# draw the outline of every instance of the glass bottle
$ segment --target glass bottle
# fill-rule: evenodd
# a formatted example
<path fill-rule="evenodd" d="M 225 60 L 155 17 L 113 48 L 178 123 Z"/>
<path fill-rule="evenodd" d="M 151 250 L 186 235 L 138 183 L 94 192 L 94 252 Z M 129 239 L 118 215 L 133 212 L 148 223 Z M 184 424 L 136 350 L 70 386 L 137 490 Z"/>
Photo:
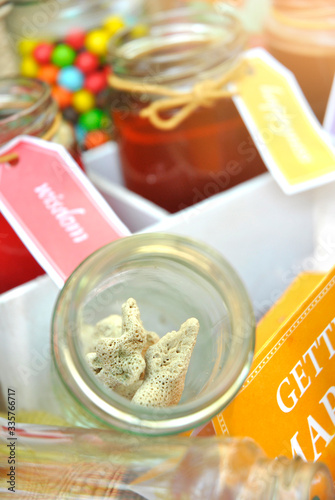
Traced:
<path fill-rule="evenodd" d="M 11 78 L 0 80 L 0 146 L 4 145 L 16 136 L 24 134 L 40 137 L 63 145 L 80 165 L 80 156 L 78 151 L 73 127 L 61 117 L 57 105 L 51 96 L 51 88 L 45 83 L 37 80 L 25 78 Z M 0 293 L 32 279 L 44 272 L 23 244 L 4 217 L 0 213 Z"/>
<path fill-rule="evenodd" d="M 232 400 L 242 385 L 248 373 L 253 356 L 255 333 L 253 310 L 244 287 L 236 273 L 218 252 L 197 241 L 170 234 L 148 233 L 122 238 L 97 251 L 81 264 L 67 281 L 61 292 L 55 308 L 52 326 L 52 347 L 55 370 L 55 389 L 64 411 L 63 417 L 73 425 L 99 427 L 113 427 L 139 434 L 158 435 L 181 433 L 207 422 Z M 144 327 L 150 331 L 155 331 L 160 337 L 178 328 L 189 318 L 196 317 L 201 325 L 187 373 L 183 395 L 178 405 L 165 408 L 156 408 L 140 406 L 102 385 L 86 362 L 86 354 L 92 352 L 91 330 L 98 321 L 113 314 L 121 314 L 121 306 L 130 297 L 137 301 Z"/>
<path fill-rule="evenodd" d="M 274 0 L 266 23 L 265 32 L 265 44 L 267 49 L 281 62 L 293 72 L 297 79 L 318 120 L 322 123 L 324 116 L 335 72 L 335 6 L 333 0 Z"/>
<path fill-rule="evenodd" d="M 334 500 L 335 496 L 331 476 L 326 466 L 320 463 L 305 463 L 300 458 L 291 459 L 280 457 L 274 460 L 267 457 L 257 444 L 250 439 L 226 438 L 146 438 L 108 431 L 89 430 L 18 424 L 18 438 L 16 450 L 19 467 L 12 477 L 13 483 L 22 500 L 30 498 L 73 500 L 113 498 L 117 500 L 160 500 L 164 499 L 175 500 L 197 499 L 226 500 Z M 3 500 L 12 499 L 9 467 L 0 469 L 0 493 Z M 9 452 L 7 436 L 4 427 L 0 439 L 0 462 L 5 463 Z"/>
<path fill-rule="evenodd" d="M 246 33 L 234 13 L 224 11 L 220 13 L 209 6 L 197 7 L 189 6 L 148 17 L 139 23 L 143 30 L 135 32 L 130 28 L 115 35 L 110 43 L 110 58 L 115 76 L 130 84 L 129 89 L 116 88 L 112 81 L 112 112 L 125 182 L 128 188 L 147 198 L 171 212 L 175 212 L 266 171 L 265 167 L 230 97 L 220 98 L 213 102 L 201 105 L 181 122 L 171 129 L 159 128 L 140 113 L 151 104 L 165 99 L 159 92 L 149 90 L 151 84 L 172 91 L 190 92 L 195 85 L 208 80 L 217 80 L 234 68 L 246 44 Z M 181 110 L 177 108 L 161 112 L 162 119 L 174 117 Z M 142 92 L 132 91 L 133 84 L 142 86 Z"/>

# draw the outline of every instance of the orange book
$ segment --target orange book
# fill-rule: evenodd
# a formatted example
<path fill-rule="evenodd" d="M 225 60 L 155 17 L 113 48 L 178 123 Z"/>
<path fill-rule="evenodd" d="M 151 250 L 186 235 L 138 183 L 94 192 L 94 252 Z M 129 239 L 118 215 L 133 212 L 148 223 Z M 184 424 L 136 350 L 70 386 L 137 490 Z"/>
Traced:
<path fill-rule="evenodd" d="M 283 296 L 258 325 L 255 355 L 251 370 L 242 388 L 231 404 L 212 421 L 216 434 L 252 437 L 270 457 L 285 455 L 289 457 L 300 455 L 304 460 L 315 461 L 319 460 L 327 464 L 335 479 L 335 268 L 325 277 L 318 274 L 304 274 L 298 277 Z"/>

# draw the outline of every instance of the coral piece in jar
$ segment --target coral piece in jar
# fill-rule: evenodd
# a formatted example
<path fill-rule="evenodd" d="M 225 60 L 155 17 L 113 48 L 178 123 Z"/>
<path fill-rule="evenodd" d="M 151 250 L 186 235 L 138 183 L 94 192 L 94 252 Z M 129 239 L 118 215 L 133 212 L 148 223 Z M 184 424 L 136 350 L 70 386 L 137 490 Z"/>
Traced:
<path fill-rule="evenodd" d="M 196 318 L 191 318 L 182 324 L 179 332 L 173 331 L 168 333 L 148 349 L 145 357 L 146 365 L 145 377 L 142 384 L 135 394 L 132 400 L 135 403 L 144 406 L 165 407 L 174 406 L 180 401 L 184 388 L 185 379 L 191 357 L 196 341 L 199 328 L 199 322 Z"/>
<path fill-rule="evenodd" d="M 89 353 L 86 357 L 89 364 L 95 373 L 97 377 L 103 384 L 112 389 L 119 394 L 131 399 L 134 394 L 142 382 L 145 368 L 145 361 L 144 357 L 147 350 L 153 343 L 158 341 L 159 337 L 156 333 L 146 331 L 143 326 L 140 316 L 139 310 L 135 300 L 130 297 L 122 307 L 121 332 L 120 331 L 120 321 L 116 319 L 114 315 L 101 321 L 97 324 L 93 335 L 102 335 L 97 341 L 94 353 Z"/>
<path fill-rule="evenodd" d="M 140 312 L 135 300 L 131 297 L 122 306 L 122 317 L 114 314 L 99 321 L 86 337 L 86 341 L 91 346 L 94 341 L 94 352 L 89 352 L 86 356 L 87 362 L 98 378 L 104 385 L 138 405 L 150 407 L 168 407 L 178 404 L 183 393 L 186 375 L 199 329 L 199 321 L 192 317 L 182 324 L 179 330 L 170 332 L 161 338 L 154 332 L 145 330 L 140 317 Z"/>

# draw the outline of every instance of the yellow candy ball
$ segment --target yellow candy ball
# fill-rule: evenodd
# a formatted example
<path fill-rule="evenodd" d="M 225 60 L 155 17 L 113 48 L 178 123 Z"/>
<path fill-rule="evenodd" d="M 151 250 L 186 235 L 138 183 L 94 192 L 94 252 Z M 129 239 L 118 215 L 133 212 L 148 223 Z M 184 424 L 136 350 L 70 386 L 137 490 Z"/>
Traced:
<path fill-rule="evenodd" d="M 113 36 L 116 32 L 125 27 L 125 23 L 121 17 L 115 16 L 109 16 L 105 21 L 103 25 L 105 29 L 109 34 L 109 36 Z"/>
<path fill-rule="evenodd" d="M 108 49 L 108 44 L 110 36 L 106 30 L 100 29 L 99 30 L 95 30 L 87 34 L 85 41 L 85 45 L 88 51 L 96 55 L 101 56 L 106 56 Z"/>
<path fill-rule="evenodd" d="M 72 101 L 72 105 L 75 109 L 77 111 L 80 113 L 84 113 L 94 108 L 95 104 L 95 99 L 93 94 L 89 91 L 85 89 L 83 89 L 74 93 Z"/>
<path fill-rule="evenodd" d="M 38 41 L 30 39 L 23 39 L 18 42 L 18 50 L 21 56 L 26 56 L 30 55 L 39 43 Z"/>
<path fill-rule="evenodd" d="M 140 38 L 148 35 L 149 31 L 148 27 L 146 25 L 140 24 L 135 26 L 134 26 L 131 31 L 131 34 L 132 38 Z"/>
<path fill-rule="evenodd" d="M 35 60 L 32 57 L 28 56 L 24 58 L 23 58 L 21 62 L 20 68 L 20 72 L 22 76 L 33 78 L 37 77 L 38 72 L 39 70 L 39 66 Z"/>

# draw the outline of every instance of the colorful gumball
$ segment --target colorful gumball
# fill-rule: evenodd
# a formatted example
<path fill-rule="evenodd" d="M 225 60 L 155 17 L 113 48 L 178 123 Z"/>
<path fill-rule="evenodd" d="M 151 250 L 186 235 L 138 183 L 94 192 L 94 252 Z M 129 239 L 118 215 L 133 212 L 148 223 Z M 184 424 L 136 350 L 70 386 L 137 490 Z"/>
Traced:
<path fill-rule="evenodd" d="M 54 85 L 57 81 L 58 74 L 60 69 L 56 66 L 51 64 L 47 64 L 40 67 L 37 74 L 37 78 L 50 84 L 50 85 Z"/>
<path fill-rule="evenodd" d="M 106 73 L 102 71 L 98 71 L 88 75 L 85 79 L 84 86 L 84 88 L 88 90 L 94 94 L 97 94 L 101 92 L 106 88 L 108 84 L 107 77 Z"/>
<path fill-rule="evenodd" d="M 72 99 L 72 93 L 68 90 L 59 86 L 54 86 L 52 90 L 52 95 L 55 100 L 58 104 L 61 109 L 63 109 L 71 105 Z"/>
<path fill-rule="evenodd" d="M 61 69 L 58 75 L 57 81 L 60 86 L 70 91 L 74 92 L 79 90 L 83 87 L 84 81 L 84 75 L 79 69 L 74 66 L 68 66 Z"/>
<path fill-rule="evenodd" d="M 76 111 L 80 112 L 78 113 L 83 113 L 88 111 L 95 107 L 95 99 L 93 94 L 87 90 L 83 89 L 78 91 L 73 95 L 72 104 Z"/>
<path fill-rule="evenodd" d="M 76 125 L 75 128 L 75 129 L 77 140 L 80 144 L 83 144 L 87 133 L 86 129 L 80 125 Z"/>
<path fill-rule="evenodd" d="M 109 33 L 105 30 L 101 29 L 91 31 L 86 37 L 85 44 L 88 51 L 99 56 L 103 56 L 107 55 L 108 49 L 108 44 L 110 37 Z"/>
<path fill-rule="evenodd" d="M 98 129 L 105 128 L 108 122 L 108 118 L 106 114 L 101 109 L 95 108 L 82 114 L 79 119 L 79 123 L 82 127 L 88 131 L 96 130 Z"/>
<path fill-rule="evenodd" d="M 125 27 L 125 23 L 121 17 L 117 16 L 109 16 L 105 21 L 103 25 L 103 26 L 109 34 L 109 36 L 113 36 L 116 33 L 121 29 Z"/>
<path fill-rule="evenodd" d="M 39 42 L 37 40 L 27 39 L 23 39 L 19 41 L 18 46 L 18 50 L 20 55 L 24 57 L 25 56 L 31 55 L 34 49 L 35 49 Z"/>
<path fill-rule="evenodd" d="M 57 66 L 63 68 L 61 67 L 71 66 L 74 62 L 76 57 L 76 53 L 74 49 L 68 45 L 64 44 L 59 44 L 59 45 L 55 47 L 52 53 L 51 59 L 53 63 Z"/>
<path fill-rule="evenodd" d="M 77 123 L 77 122 L 79 118 L 79 113 L 71 106 L 70 106 L 63 109 L 63 115 L 64 119 L 72 123 Z"/>
<path fill-rule="evenodd" d="M 96 71 L 99 66 L 100 62 L 98 56 L 90 52 L 86 51 L 85 51 L 77 55 L 75 62 L 75 66 L 79 68 L 83 73 L 88 74 L 93 72 Z"/>
<path fill-rule="evenodd" d="M 84 30 L 77 28 L 79 29 L 73 29 L 69 32 L 65 38 L 65 43 L 77 51 L 83 48 L 85 43 L 86 33 Z"/>
<path fill-rule="evenodd" d="M 54 45 L 49 43 L 39 43 L 34 49 L 32 53 L 36 61 L 40 64 L 47 64 L 51 61 L 51 57 L 54 49 Z"/>
<path fill-rule="evenodd" d="M 86 136 L 84 141 L 84 145 L 86 149 L 91 149 L 99 146 L 109 141 L 110 139 L 108 133 L 102 130 L 95 130 L 88 132 Z"/>
<path fill-rule="evenodd" d="M 36 77 L 38 73 L 39 67 L 37 63 L 34 58 L 30 56 L 27 56 L 22 59 L 20 67 L 20 71 L 21 75 L 27 77 L 34 78 Z"/>

